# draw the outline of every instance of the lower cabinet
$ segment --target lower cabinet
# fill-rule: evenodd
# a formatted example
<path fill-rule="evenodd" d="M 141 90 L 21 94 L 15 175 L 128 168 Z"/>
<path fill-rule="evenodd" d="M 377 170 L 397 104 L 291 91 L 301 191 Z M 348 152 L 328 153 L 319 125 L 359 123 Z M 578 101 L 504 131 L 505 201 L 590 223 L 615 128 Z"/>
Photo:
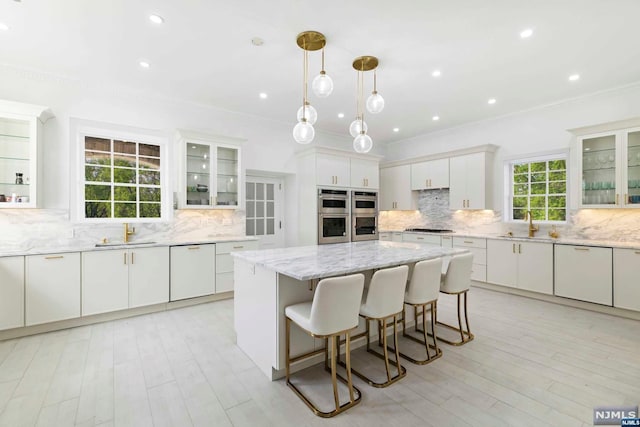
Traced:
<path fill-rule="evenodd" d="M 17 256 L 13 257 L 0 257 L 0 330 L 15 328 L 24 326 L 24 296 L 25 286 L 24 279 L 25 263 L 24 256 Z"/>
<path fill-rule="evenodd" d="M 82 316 L 161 303 L 169 301 L 169 247 L 154 247 L 152 248 L 120 249 L 86 252 L 82 252 Z"/>
<path fill-rule="evenodd" d="M 392 233 L 390 232 L 379 232 L 379 234 L 378 236 L 380 241 L 391 241 L 392 239 Z"/>
<path fill-rule="evenodd" d="M 170 297 L 171 301 L 208 295 L 215 293 L 216 281 L 216 244 L 200 244 L 202 245 L 176 246 L 171 247 L 171 277 L 170 281 L 171 285 Z"/>
<path fill-rule="evenodd" d="M 232 291 L 234 290 L 234 262 L 231 253 L 239 251 L 254 250 L 258 249 L 258 241 L 236 241 L 234 242 L 225 242 L 216 244 L 216 255 L 215 270 L 216 274 L 215 287 L 215 292 L 218 293 Z"/>
<path fill-rule="evenodd" d="M 62 254 L 25 256 L 25 325 L 28 326 L 79 317 L 81 303 L 80 299 L 81 281 L 80 253 L 66 253 Z"/>
<path fill-rule="evenodd" d="M 555 295 L 590 302 L 602 304 L 611 306 L 613 289 L 612 276 L 612 248 L 577 246 L 555 244 Z"/>
<path fill-rule="evenodd" d="M 613 251 L 613 292 L 614 298 L 613 305 L 619 308 L 640 311 L 640 282 L 638 279 L 640 276 L 640 250 L 635 249 L 621 249 L 615 248 Z"/>
<path fill-rule="evenodd" d="M 553 295 L 553 244 L 537 242 L 521 242 L 505 240 L 487 240 L 487 282 L 500 285 Z"/>
<path fill-rule="evenodd" d="M 422 233 L 418 233 L 404 232 L 402 238 L 404 242 L 412 242 L 416 243 L 427 244 L 435 246 L 441 246 L 441 240 L 439 235 L 426 234 Z"/>
<path fill-rule="evenodd" d="M 459 237 L 452 237 L 452 247 L 457 248 L 464 248 L 469 250 L 473 255 L 473 259 L 471 279 L 477 281 L 486 282 L 487 278 L 486 271 L 486 266 L 487 262 L 486 255 L 486 251 L 487 239 L 483 238 Z"/>

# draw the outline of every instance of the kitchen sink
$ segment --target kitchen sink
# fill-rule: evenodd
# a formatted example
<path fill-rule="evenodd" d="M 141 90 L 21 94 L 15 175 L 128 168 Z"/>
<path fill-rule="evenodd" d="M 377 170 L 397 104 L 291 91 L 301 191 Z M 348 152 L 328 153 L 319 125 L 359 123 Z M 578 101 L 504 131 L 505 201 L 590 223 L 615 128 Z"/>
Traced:
<path fill-rule="evenodd" d="M 547 242 L 551 242 L 555 240 L 550 237 L 542 236 L 536 236 L 532 237 L 526 236 L 522 236 L 503 234 L 505 235 L 499 235 L 496 237 L 503 238 L 511 239 L 526 240 L 536 241 Z"/>
<path fill-rule="evenodd" d="M 119 246 L 124 247 L 142 245 L 146 245 L 155 244 L 158 242 L 152 241 L 138 241 L 134 242 L 126 242 L 128 243 L 121 242 L 96 243 L 95 247 L 117 247 Z"/>

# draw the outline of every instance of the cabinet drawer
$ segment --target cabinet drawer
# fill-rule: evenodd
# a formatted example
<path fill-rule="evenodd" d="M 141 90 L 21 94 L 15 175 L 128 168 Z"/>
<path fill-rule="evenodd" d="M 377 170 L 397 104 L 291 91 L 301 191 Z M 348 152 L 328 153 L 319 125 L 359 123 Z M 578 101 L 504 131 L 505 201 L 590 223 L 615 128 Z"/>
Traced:
<path fill-rule="evenodd" d="M 423 234 L 411 233 L 403 233 L 403 241 L 407 242 L 411 242 L 427 244 L 431 244 L 440 246 L 440 236 L 436 235 Z"/>
<path fill-rule="evenodd" d="M 217 254 L 216 257 L 216 273 L 222 273 L 233 272 L 234 266 L 233 256 L 229 254 Z"/>
<path fill-rule="evenodd" d="M 453 238 L 450 236 L 441 236 L 441 246 L 450 248 L 453 247 Z"/>
<path fill-rule="evenodd" d="M 390 232 L 383 232 L 379 233 L 379 240 L 382 241 L 390 241 L 392 240 L 392 236 Z"/>
<path fill-rule="evenodd" d="M 486 276 L 486 265 L 478 264 L 474 263 L 473 262 L 472 267 L 471 279 L 477 281 L 485 282 L 487 281 Z"/>
<path fill-rule="evenodd" d="M 486 248 L 486 239 L 479 238 L 459 237 L 453 237 L 453 247 L 469 247 L 482 248 Z"/>
<path fill-rule="evenodd" d="M 230 242 L 216 243 L 216 254 L 222 254 L 234 252 L 239 251 L 250 250 L 254 250 L 258 249 L 257 241 L 236 241 L 234 242 Z"/>
<path fill-rule="evenodd" d="M 224 273 L 217 273 L 216 275 L 215 292 L 218 293 L 230 291 L 234 290 L 234 272 L 226 272 Z"/>

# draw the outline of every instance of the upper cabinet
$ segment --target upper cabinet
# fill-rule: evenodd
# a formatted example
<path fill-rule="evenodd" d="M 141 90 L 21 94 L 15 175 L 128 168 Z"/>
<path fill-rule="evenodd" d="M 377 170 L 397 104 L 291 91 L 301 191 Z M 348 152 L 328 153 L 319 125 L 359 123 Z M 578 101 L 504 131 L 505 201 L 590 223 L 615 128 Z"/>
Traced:
<path fill-rule="evenodd" d="M 316 182 L 318 186 L 333 186 L 350 187 L 350 158 L 342 156 L 322 153 L 319 153 L 316 157 Z"/>
<path fill-rule="evenodd" d="M 411 164 L 411 190 L 417 190 L 444 188 L 449 188 L 449 161 L 448 157 L 443 159 L 440 159 Z"/>
<path fill-rule="evenodd" d="M 40 205 L 39 194 L 39 188 L 42 181 L 42 128 L 45 121 L 52 116 L 50 111 L 45 107 L 6 101 L 0 101 L 0 208 L 35 208 Z"/>
<path fill-rule="evenodd" d="M 450 177 L 449 187 L 450 189 L 450 208 L 455 210 L 466 209 L 491 209 L 491 185 L 490 181 L 492 174 L 491 168 L 492 164 L 493 153 L 488 151 L 452 157 L 449 159 Z"/>
<path fill-rule="evenodd" d="M 322 147 L 314 147 L 298 153 L 298 171 L 301 181 L 313 188 L 313 198 L 316 194 L 315 189 L 319 187 L 329 187 L 378 190 L 379 186 L 379 163 L 381 156 L 366 154 L 360 154 Z"/>
<path fill-rule="evenodd" d="M 212 209 L 237 209 L 241 199 L 241 192 L 244 187 L 241 165 L 241 155 L 240 140 L 233 140 L 229 138 L 194 134 L 180 130 L 180 147 L 182 155 L 182 164 L 179 175 L 180 187 L 179 208 Z"/>
<path fill-rule="evenodd" d="M 578 163 L 582 185 L 580 201 L 581 207 L 588 208 L 634 208 L 640 206 L 640 128 L 629 128 L 620 130 L 580 136 L 577 141 Z"/>
<path fill-rule="evenodd" d="M 411 188 L 411 166 L 407 164 L 380 169 L 380 181 L 379 210 L 383 211 L 394 210 L 413 210 L 417 209 L 416 199 L 412 193 Z"/>
<path fill-rule="evenodd" d="M 374 189 L 379 189 L 379 164 L 377 160 L 371 160 L 355 158 L 350 159 L 350 179 L 351 187 L 357 188 Z"/>

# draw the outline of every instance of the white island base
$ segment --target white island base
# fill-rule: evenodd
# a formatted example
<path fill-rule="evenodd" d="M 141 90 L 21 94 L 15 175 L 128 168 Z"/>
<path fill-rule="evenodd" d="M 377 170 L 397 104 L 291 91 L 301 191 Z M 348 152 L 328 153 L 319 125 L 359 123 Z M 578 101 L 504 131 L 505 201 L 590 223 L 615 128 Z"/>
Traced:
<path fill-rule="evenodd" d="M 234 322 L 237 338 L 237 344 L 252 360 L 267 377 L 273 380 L 284 377 L 285 359 L 285 307 L 297 303 L 311 301 L 318 280 L 322 278 L 362 272 L 368 281 L 374 269 L 414 263 L 421 260 L 449 256 L 467 251 L 463 249 L 444 248 L 411 243 L 387 242 L 364 242 L 258 251 L 248 251 L 234 254 L 234 280 L 235 284 L 234 305 Z M 291 329 L 291 354 L 295 355 L 324 348 L 324 340 L 312 338 L 296 326 Z M 310 358 L 294 366 L 294 371 L 320 362 L 324 359 L 321 354 L 314 358 Z M 361 320 L 359 328 L 353 334 L 364 331 L 364 321 Z M 365 340 L 353 342 L 353 348 L 363 345 Z M 408 319 L 412 319 L 414 313 L 407 313 Z"/>

